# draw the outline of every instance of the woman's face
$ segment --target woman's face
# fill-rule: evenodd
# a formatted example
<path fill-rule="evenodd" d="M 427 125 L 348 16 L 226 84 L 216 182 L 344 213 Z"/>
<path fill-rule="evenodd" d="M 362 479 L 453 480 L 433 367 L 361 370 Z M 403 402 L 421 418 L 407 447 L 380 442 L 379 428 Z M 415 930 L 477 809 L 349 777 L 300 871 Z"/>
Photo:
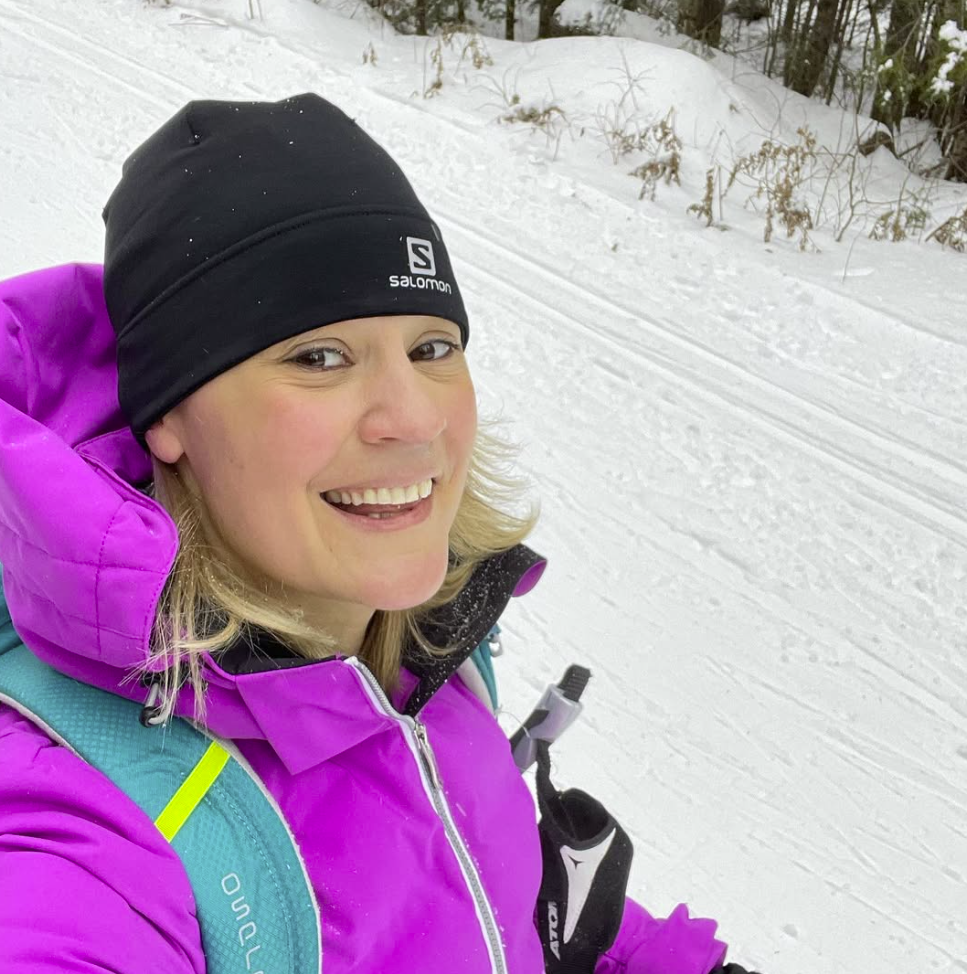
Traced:
<path fill-rule="evenodd" d="M 439 589 L 447 570 L 448 538 L 464 489 L 477 424 L 475 395 L 456 324 L 443 319 L 423 316 L 383 316 L 331 324 L 278 343 L 215 378 L 188 397 L 147 433 L 148 444 L 161 461 L 188 466 L 222 539 L 254 575 L 273 583 L 321 625 L 339 603 L 381 610 L 405 609 L 423 603 Z M 373 506 L 342 505 L 343 500 L 382 501 L 383 517 L 371 517 Z M 403 513 L 396 513 L 401 495 L 392 496 L 392 488 L 411 489 Z M 386 517 L 386 497 L 366 493 L 390 488 L 393 506 Z M 426 493 L 426 481 L 433 481 L 431 494 L 414 506 L 414 491 Z"/>

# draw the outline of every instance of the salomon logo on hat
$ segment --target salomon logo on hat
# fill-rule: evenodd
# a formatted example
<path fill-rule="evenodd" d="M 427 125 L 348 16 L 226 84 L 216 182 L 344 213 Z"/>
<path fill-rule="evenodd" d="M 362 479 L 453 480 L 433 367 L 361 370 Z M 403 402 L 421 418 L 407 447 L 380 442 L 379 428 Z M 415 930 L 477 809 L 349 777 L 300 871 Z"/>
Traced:
<path fill-rule="evenodd" d="M 408 236 L 405 239 L 407 257 L 410 271 L 410 275 L 390 275 L 388 284 L 393 288 L 410 288 L 420 290 L 433 290 L 452 295 L 452 288 L 449 282 L 439 280 L 435 277 L 436 266 L 432 242 L 427 239 Z"/>
<path fill-rule="evenodd" d="M 416 274 L 435 275 L 435 263 L 432 244 L 429 240 L 407 236 L 406 241 L 410 272 Z"/>

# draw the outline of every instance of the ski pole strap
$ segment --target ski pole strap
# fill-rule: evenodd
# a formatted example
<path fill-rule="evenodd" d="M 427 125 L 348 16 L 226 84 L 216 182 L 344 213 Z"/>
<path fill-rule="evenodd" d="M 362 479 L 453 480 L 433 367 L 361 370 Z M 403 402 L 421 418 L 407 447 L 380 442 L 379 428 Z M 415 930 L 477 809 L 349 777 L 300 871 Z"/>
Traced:
<path fill-rule="evenodd" d="M 549 743 L 540 739 L 535 746 L 538 803 L 541 814 L 539 830 L 544 871 L 534 918 L 543 947 L 546 974 L 593 974 L 600 956 L 615 942 L 622 919 L 633 851 L 631 839 L 600 802 L 578 788 L 558 793 L 550 780 Z"/>

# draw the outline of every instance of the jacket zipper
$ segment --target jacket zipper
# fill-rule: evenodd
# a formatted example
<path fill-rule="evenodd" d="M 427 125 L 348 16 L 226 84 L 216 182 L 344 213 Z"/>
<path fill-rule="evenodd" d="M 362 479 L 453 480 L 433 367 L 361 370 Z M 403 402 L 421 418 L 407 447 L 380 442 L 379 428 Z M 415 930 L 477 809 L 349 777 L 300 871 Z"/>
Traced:
<path fill-rule="evenodd" d="M 426 792 L 444 829 L 451 847 L 458 861 L 468 889 L 472 896 L 490 958 L 492 974 L 507 974 L 507 965 L 495 915 L 486 895 L 474 863 L 453 819 L 444 791 L 425 725 L 417 718 L 401 714 L 394 708 L 373 674 L 357 657 L 346 660 L 357 672 L 381 711 L 399 724 L 412 753 L 416 757 Z"/>

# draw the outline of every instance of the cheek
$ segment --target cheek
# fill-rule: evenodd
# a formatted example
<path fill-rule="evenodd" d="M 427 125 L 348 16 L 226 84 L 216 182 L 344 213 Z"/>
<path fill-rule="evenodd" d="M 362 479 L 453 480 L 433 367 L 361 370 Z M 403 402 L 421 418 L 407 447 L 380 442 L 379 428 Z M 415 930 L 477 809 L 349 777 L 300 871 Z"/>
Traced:
<path fill-rule="evenodd" d="M 449 412 L 448 421 L 448 429 L 450 433 L 452 448 L 459 458 L 458 463 L 464 470 L 469 461 L 477 430 L 477 406 L 475 392 L 472 385 L 468 381 L 468 386 L 454 401 Z"/>
<path fill-rule="evenodd" d="M 338 417 L 333 415 L 320 416 L 319 403 L 293 401 L 291 397 L 253 396 L 235 402 L 221 415 L 228 418 L 207 428 L 203 449 L 198 449 L 192 466 L 198 473 L 206 492 L 225 519 L 246 531 L 251 529 L 252 514 L 258 514 L 260 502 L 267 502 L 278 511 L 288 508 L 295 495 L 304 495 L 309 484 L 338 452 L 340 440 Z"/>
<path fill-rule="evenodd" d="M 330 408 L 323 410 L 318 402 L 269 401 L 253 424 L 245 449 L 256 476 L 277 483 L 284 480 L 286 489 L 305 488 L 339 453 L 344 437 L 344 432 L 338 409 Z"/>

